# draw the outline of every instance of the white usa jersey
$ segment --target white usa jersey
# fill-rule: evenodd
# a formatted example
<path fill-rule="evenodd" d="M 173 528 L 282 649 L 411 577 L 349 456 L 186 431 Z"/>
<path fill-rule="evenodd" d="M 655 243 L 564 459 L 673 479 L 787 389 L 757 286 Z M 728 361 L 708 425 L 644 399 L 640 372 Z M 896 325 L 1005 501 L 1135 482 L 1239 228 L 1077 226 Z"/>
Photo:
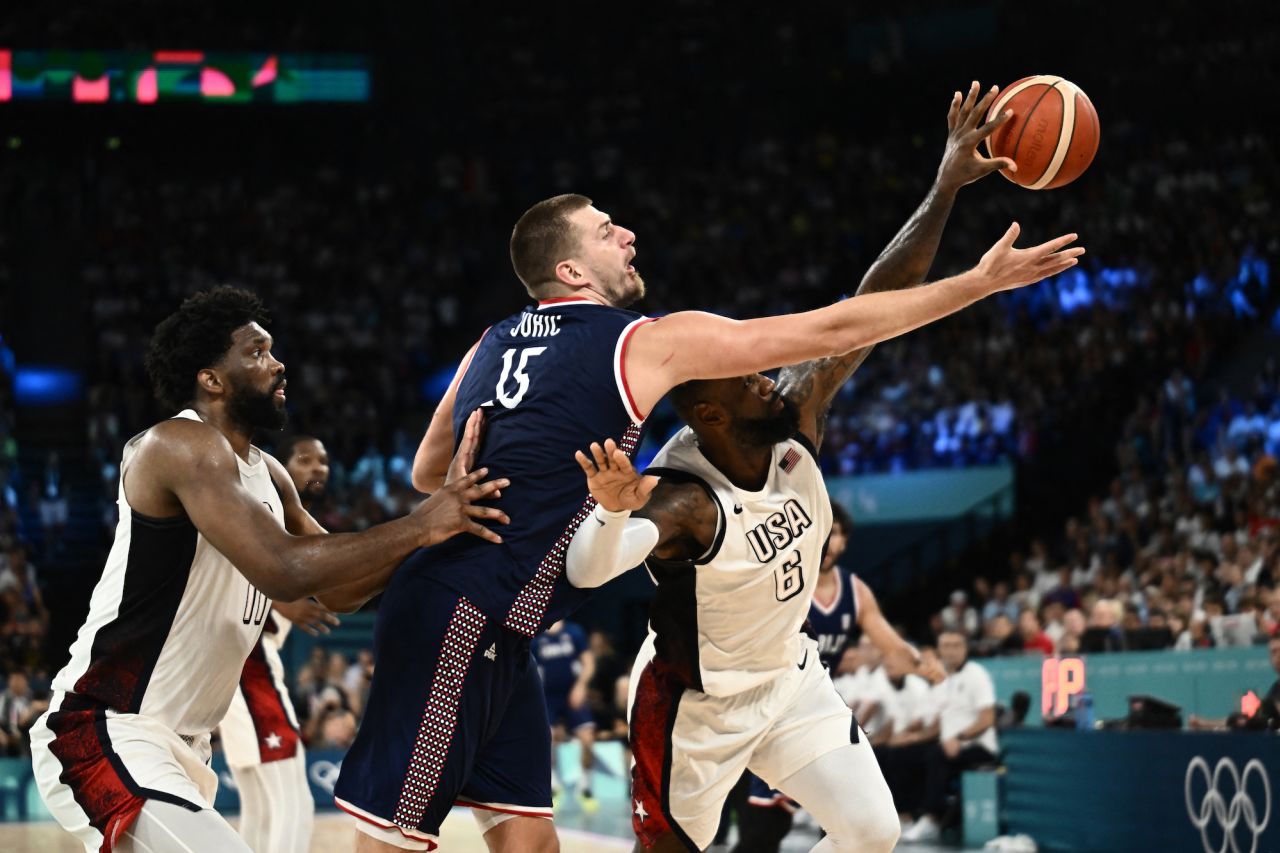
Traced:
<path fill-rule="evenodd" d="M 71 649 L 71 659 L 53 680 L 58 707 L 91 704 L 121 714 L 142 714 L 186 737 L 208 734 L 224 718 L 247 657 L 259 639 L 271 603 L 195 527 L 187 515 L 154 519 L 131 511 L 123 486 L 140 436 L 126 445 L 120 469 L 119 518 L 113 545 L 91 599 L 89 614 Z M 261 452 L 252 446 L 248 463 L 237 456 L 243 486 L 269 509 L 283 528 L 283 505 Z M 178 417 L 199 420 L 193 410 L 184 410 Z"/>
<path fill-rule="evenodd" d="M 801 660 L 801 629 L 806 619 L 832 520 L 830 500 L 811 445 L 800 436 L 775 444 L 765 486 L 756 492 L 738 488 L 702 455 L 695 433 L 686 426 L 665 445 L 646 472 L 672 482 L 696 482 L 704 488 L 717 506 L 719 519 L 715 539 L 706 553 L 691 561 L 666 561 L 651 556 L 645 563 L 658 586 L 649 621 L 657 653 L 689 686 L 713 696 L 729 696 L 754 687 L 796 666 L 822 666 L 817 660 Z"/>

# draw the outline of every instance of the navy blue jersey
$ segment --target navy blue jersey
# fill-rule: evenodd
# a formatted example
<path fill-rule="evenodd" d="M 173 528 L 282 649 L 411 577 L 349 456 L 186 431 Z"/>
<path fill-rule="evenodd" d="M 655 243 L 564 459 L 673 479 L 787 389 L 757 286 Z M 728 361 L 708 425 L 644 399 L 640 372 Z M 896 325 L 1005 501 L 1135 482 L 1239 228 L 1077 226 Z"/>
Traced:
<path fill-rule="evenodd" d="M 632 331 L 649 320 L 636 313 L 577 298 L 546 300 L 494 325 L 484 334 L 457 387 L 453 415 L 455 437 L 460 440 L 471 411 L 484 407 L 488 422 L 476 465 L 489 468 L 489 478 L 509 477 L 511 485 L 497 503 L 510 517 L 512 523 L 499 529 L 505 543 L 497 545 L 464 534 L 432 548 L 428 566 L 436 580 L 470 599 L 488 618 L 500 620 L 507 627 L 529 637 L 571 612 L 587 596 L 564 579 L 564 556 L 574 530 L 595 506 L 573 453 L 613 437 L 628 454 L 634 453 L 643 419 L 631 399 L 622 367 Z"/>
<path fill-rule="evenodd" d="M 808 622 L 819 645 L 819 652 L 822 663 L 833 672 L 838 664 L 845 648 L 857 639 L 861 632 L 858 626 L 858 603 L 852 573 L 837 565 L 831 569 L 837 576 L 837 595 L 830 607 L 824 607 L 815 596 L 810 605 Z"/>
<path fill-rule="evenodd" d="M 537 663 L 542 679 L 545 693 L 549 696 L 565 696 L 576 682 L 581 672 L 580 656 L 588 649 L 587 635 L 580 626 L 571 622 L 565 622 L 560 630 L 553 632 L 549 630 L 540 634 L 532 641 L 531 650 Z"/>

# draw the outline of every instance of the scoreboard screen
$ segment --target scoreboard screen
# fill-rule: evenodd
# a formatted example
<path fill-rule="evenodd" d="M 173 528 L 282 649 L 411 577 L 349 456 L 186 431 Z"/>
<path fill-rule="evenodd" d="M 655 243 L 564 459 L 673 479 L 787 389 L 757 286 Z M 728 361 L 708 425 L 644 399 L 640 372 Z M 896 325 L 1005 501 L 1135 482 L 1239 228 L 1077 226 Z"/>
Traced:
<path fill-rule="evenodd" d="M 34 51 L 0 48 L 0 104 L 22 102 L 149 104 L 161 103 L 274 104 L 336 102 L 362 103 L 370 100 L 369 58 L 359 54 L 326 54 L 180 50 L 134 51 Z"/>

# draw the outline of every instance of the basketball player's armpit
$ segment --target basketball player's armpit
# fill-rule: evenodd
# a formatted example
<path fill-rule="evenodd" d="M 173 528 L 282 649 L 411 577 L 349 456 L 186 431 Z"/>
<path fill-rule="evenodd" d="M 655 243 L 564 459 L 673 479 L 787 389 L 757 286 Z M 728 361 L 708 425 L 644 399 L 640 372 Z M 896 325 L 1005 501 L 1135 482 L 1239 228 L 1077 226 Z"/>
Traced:
<path fill-rule="evenodd" d="M 696 483 L 677 483 L 664 479 L 652 493 L 648 502 L 635 516 L 650 519 L 658 528 L 659 538 L 652 551 L 654 556 L 664 560 L 692 560 L 706 552 L 714 541 L 719 521 L 718 510 L 702 486 Z"/>
<path fill-rule="evenodd" d="M 874 347 L 865 347 L 842 355 L 816 359 L 783 368 L 778 377 L 778 392 L 797 406 L 801 415 L 800 429 L 816 446 L 820 446 L 825 430 L 826 415 L 836 394 L 866 359 Z"/>

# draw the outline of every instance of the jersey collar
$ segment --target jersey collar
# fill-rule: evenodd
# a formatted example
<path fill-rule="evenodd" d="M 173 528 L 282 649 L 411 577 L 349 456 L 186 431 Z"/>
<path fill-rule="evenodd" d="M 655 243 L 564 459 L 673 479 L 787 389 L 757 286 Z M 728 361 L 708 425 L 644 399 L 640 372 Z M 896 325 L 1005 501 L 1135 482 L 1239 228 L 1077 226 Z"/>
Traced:
<path fill-rule="evenodd" d="M 584 303 L 594 305 L 601 307 L 609 307 L 585 297 L 571 296 L 569 297 L 559 297 L 538 301 L 536 308 L 540 309 L 551 306 L 555 306 L 569 304 L 580 304 Z"/>

